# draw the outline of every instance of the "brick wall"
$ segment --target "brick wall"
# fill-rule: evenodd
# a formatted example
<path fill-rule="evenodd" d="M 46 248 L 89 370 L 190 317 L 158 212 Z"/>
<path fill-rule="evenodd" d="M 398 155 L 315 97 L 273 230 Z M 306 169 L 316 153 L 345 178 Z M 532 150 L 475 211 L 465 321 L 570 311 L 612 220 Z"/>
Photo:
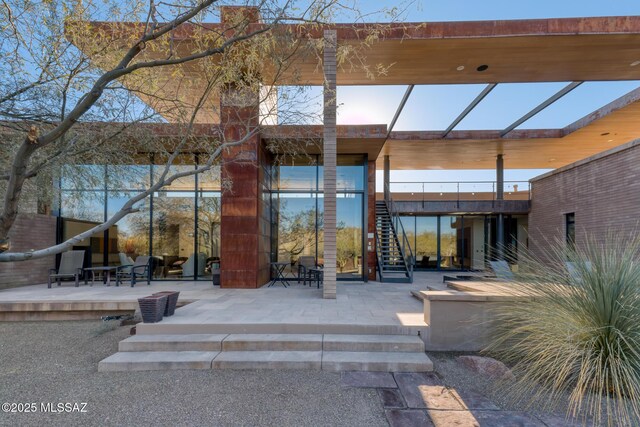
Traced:
<path fill-rule="evenodd" d="M 640 141 L 639 139 L 532 179 L 532 191 L 531 210 L 529 216 L 529 238 L 531 251 L 538 255 L 543 256 L 545 246 L 557 239 L 565 240 L 565 214 L 575 212 L 576 245 L 582 244 L 587 234 L 593 235 L 598 238 L 604 238 L 609 231 L 628 230 L 639 230 L 640 222 Z"/>
<path fill-rule="evenodd" d="M 41 249 L 55 244 L 55 236 L 56 218 L 52 216 L 35 214 L 20 214 L 17 219 L 9 234 L 12 246 L 11 251 L 26 251 L 32 249 Z M 55 266 L 55 255 L 35 260 L 18 262 L 0 263 L 0 289 L 4 289 L 19 286 L 43 283 L 47 282 L 48 270 Z"/>

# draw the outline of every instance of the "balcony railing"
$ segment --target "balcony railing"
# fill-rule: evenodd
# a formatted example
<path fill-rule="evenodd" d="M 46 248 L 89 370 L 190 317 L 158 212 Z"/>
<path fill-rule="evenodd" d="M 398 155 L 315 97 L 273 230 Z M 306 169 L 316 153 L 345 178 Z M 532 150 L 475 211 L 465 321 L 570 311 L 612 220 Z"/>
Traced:
<path fill-rule="evenodd" d="M 450 182 L 391 182 L 389 188 L 394 201 L 414 201 L 418 202 L 437 201 L 493 201 L 497 199 L 497 181 L 452 181 Z M 530 200 L 530 183 L 527 181 L 505 181 L 503 186 L 504 190 L 503 200 Z"/>

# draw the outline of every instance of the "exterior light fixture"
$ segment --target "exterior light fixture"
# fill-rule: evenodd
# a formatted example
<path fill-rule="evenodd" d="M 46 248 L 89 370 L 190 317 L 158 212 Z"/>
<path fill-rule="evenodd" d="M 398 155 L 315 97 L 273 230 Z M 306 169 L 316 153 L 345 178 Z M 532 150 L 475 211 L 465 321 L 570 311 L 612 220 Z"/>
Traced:
<path fill-rule="evenodd" d="M 636 61 L 635 61 L 630 64 L 631 67 L 636 67 L 634 66 L 640 65 L 640 60 Z"/>
<path fill-rule="evenodd" d="M 463 71 L 465 68 L 465 66 L 463 65 L 461 65 L 457 67 L 456 70 L 459 71 Z"/>
<path fill-rule="evenodd" d="M 486 71 L 489 67 L 488 65 L 484 64 L 482 65 L 481 65 L 477 67 L 477 71 L 480 72 Z"/>

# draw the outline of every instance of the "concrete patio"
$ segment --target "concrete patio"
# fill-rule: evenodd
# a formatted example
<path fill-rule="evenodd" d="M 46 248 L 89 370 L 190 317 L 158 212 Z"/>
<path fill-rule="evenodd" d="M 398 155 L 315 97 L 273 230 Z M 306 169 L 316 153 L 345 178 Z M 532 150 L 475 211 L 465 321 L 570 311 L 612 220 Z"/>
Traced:
<path fill-rule="evenodd" d="M 239 328 L 243 325 L 255 325 L 261 332 L 274 333 L 407 333 L 413 334 L 427 327 L 423 315 L 423 304 L 411 296 L 411 291 L 425 290 L 429 287 L 442 287 L 442 272 L 416 272 L 413 284 L 346 282 L 339 282 L 336 300 L 322 300 L 322 290 L 293 283 L 291 287 L 285 288 L 280 285 L 247 290 L 214 288 L 209 281 L 153 281 L 151 285 L 139 284 L 132 288 L 128 286 L 82 285 L 77 288 L 68 283 L 49 289 L 43 284 L 0 291 L 0 320 L 31 320 L 95 318 L 100 315 L 134 311 L 137 307 L 137 299 L 164 290 L 180 290 L 180 301 L 190 303 L 177 310 L 175 315 L 157 324 L 138 325 L 146 333 L 182 333 L 187 326 L 206 325 L 187 331 L 193 333 L 209 333 L 217 325 Z M 239 332 L 235 329 L 226 332 Z"/>

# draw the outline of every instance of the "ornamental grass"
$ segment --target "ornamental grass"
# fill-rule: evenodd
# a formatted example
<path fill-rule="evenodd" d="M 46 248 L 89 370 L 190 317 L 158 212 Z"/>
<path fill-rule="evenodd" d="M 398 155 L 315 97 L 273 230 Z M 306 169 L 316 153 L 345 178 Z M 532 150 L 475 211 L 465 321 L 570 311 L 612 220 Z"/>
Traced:
<path fill-rule="evenodd" d="M 501 305 L 495 312 L 497 320 L 491 344 L 486 350 L 512 367 L 516 380 L 504 389 L 505 397 L 544 409 L 552 407 L 560 402 L 567 402 L 567 416 L 579 418 L 586 423 L 596 425 L 640 426 L 640 232 L 628 233 L 610 233 L 603 241 L 587 235 L 575 245 L 558 242 L 545 245 L 548 249 L 539 256 L 519 253 L 516 277 L 512 286 L 514 293 L 527 296 Z"/>

